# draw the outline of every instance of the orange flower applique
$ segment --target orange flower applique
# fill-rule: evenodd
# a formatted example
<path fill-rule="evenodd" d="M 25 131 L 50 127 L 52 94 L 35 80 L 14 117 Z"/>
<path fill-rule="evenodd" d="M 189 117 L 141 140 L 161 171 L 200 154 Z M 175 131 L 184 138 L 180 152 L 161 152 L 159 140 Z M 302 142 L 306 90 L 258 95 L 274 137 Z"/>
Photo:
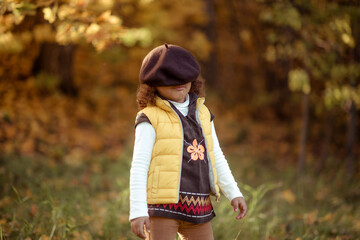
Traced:
<path fill-rule="evenodd" d="M 203 146 L 201 145 L 202 141 L 198 144 L 197 140 L 195 139 L 194 139 L 192 144 L 193 145 L 189 144 L 190 146 L 187 147 L 187 152 L 191 154 L 191 157 L 189 161 L 193 160 L 195 161 L 199 159 L 202 160 L 204 160 L 204 152 L 205 150 Z"/>

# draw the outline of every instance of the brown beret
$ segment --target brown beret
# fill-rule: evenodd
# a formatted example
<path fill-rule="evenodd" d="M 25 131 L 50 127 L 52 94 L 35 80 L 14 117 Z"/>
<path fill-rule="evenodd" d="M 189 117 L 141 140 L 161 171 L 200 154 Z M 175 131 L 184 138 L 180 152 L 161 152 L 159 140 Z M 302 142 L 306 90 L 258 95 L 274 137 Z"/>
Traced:
<path fill-rule="evenodd" d="M 200 73 L 200 66 L 190 52 L 183 48 L 175 45 L 164 44 L 164 45 L 159 46 L 150 51 L 144 59 L 141 67 L 139 76 L 140 82 L 154 87 L 159 86 L 171 86 L 182 85 L 189 82 L 195 81 L 198 77 Z"/>

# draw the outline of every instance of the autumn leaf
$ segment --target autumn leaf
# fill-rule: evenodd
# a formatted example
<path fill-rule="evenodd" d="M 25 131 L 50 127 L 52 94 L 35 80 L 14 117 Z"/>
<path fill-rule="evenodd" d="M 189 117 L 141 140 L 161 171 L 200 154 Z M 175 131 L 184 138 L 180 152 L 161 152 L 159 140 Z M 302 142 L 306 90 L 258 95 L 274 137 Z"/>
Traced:
<path fill-rule="evenodd" d="M 48 21 L 49 23 L 53 23 L 56 19 L 56 14 L 57 8 L 50 9 L 52 8 L 48 7 L 43 9 L 44 19 Z"/>
<path fill-rule="evenodd" d="M 104 12 L 97 18 L 98 23 L 99 22 L 107 22 L 111 15 L 111 11 L 109 10 Z"/>
<path fill-rule="evenodd" d="M 293 192 L 289 189 L 285 190 L 281 192 L 281 197 L 286 201 L 289 203 L 293 204 L 296 200 L 296 197 Z"/>
<path fill-rule="evenodd" d="M 289 82 L 288 83 L 290 90 L 295 91 L 301 91 L 307 94 L 309 94 L 311 90 L 310 81 L 308 74 L 304 69 L 293 69 L 295 70 L 291 70 L 288 75 Z"/>

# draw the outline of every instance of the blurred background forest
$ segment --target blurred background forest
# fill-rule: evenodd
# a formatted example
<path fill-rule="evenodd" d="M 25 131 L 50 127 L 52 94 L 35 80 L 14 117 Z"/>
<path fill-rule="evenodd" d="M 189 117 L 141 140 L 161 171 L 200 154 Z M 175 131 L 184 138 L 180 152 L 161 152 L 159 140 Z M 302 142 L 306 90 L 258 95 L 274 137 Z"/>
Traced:
<path fill-rule="evenodd" d="M 206 82 L 207 105 L 215 115 L 215 124 L 220 142 L 234 174 L 249 203 L 249 215 L 241 222 L 235 222 L 229 203 L 224 200 L 214 206 L 218 216 L 212 221 L 216 239 L 360 239 L 360 186 L 359 182 L 360 138 L 360 2 L 356 0 L 181 0 L 177 1 L 147 0 L 42 0 L 35 1 L 2 0 L 0 4 L 0 239 L 135 239 L 130 230 L 128 219 L 128 181 L 134 135 L 134 119 L 138 110 L 135 102 L 139 69 L 143 58 L 152 48 L 165 43 L 180 45 L 193 53 L 201 64 L 202 75 Z"/>

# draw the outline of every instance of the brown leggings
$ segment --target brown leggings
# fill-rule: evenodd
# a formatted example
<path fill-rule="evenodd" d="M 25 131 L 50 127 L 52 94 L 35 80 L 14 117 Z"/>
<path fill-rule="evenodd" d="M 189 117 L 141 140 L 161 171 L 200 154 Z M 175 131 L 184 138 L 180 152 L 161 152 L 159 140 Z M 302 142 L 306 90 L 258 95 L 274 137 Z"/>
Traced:
<path fill-rule="evenodd" d="M 172 240 L 176 239 L 177 232 L 182 240 L 213 240 L 213 233 L 211 223 L 209 222 L 201 224 L 196 224 L 178 220 L 162 217 L 150 217 L 150 235 L 147 234 L 147 240 Z"/>

